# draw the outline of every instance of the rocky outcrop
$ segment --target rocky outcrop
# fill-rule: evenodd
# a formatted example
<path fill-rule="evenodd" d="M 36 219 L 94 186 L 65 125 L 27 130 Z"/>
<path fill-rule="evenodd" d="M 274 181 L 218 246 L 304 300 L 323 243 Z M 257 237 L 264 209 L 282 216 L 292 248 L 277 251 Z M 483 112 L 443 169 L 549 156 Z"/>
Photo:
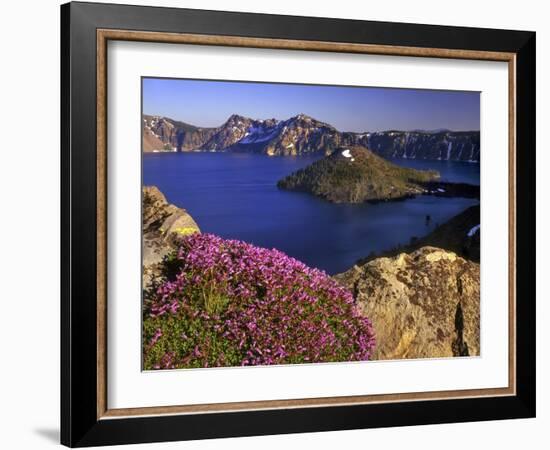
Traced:
<path fill-rule="evenodd" d="M 168 142 L 163 142 L 161 135 L 157 134 L 154 130 L 147 126 L 144 126 L 143 131 L 143 151 L 146 152 L 163 151 L 167 151 L 172 148 Z"/>
<path fill-rule="evenodd" d="M 479 131 L 463 132 L 455 132 L 447 130 L 425 131 L 384 131 L 369 133 L 343 132 L 330 125 L 302 113 L 285 120 L 257 120 L 233 114 L 221 126 L 214 128 L 202 128 L 164 117 L 143 115 L 143 148 L 145 152 L 158 151 L 235 151 L 257 153 L 272 155 L 302 155 L 313 154 L 330 155 L 338 148 L 344 146 L 363 146 L 386 158 L 450 160 L 478 162 L 480 157 L 480 139 Z"/>
<path fill-rule="evenodd" d="M 142 256 L 144 287 L 148 284 L 157 269 L 158 265 L 167 254 L 174 248 L 177 238 L 200 231 L 199 227 L 190 215 L 185 210 L 167 202 L 166 198 L 156 186 L 144 186 L 142 192 L 142 199 L 143 237 Z"/>
<path fill-rule="evenodd" d="M 334 277 L 344 286 L 352 291 L 362 313 L 372 321 L 376 334 L 377 344 L 373 359 L 394 359 L 425 358 L 480 355 L 480 270 L 478 264 L 464 259 L 451 252 L 433 247 L 423 247 L 409 254 L 405 253 L 389 258 L 385 257 L 372 260 L 361 266 L 357 265 L 348 271 Z"/>

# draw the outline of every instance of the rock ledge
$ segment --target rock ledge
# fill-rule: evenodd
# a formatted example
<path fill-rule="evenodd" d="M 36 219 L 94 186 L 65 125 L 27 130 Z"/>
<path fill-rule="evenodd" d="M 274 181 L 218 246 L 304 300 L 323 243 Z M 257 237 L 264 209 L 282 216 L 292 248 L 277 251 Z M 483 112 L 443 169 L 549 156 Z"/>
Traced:
<path fill-rule="evenodd" d="M 144 286 L 147 285 L 152 273 L 157 265 L 162 261 L 163 257 L 172 250 L 178 237 L 197 232 L 200 232 L 199 227 L 186 210 L 168 203 L 162 192 L 155 186 L 144 186 L 142 192 L 142 203 L 143 207 L 142 211 L 143 227 L 143 268 Z"/>

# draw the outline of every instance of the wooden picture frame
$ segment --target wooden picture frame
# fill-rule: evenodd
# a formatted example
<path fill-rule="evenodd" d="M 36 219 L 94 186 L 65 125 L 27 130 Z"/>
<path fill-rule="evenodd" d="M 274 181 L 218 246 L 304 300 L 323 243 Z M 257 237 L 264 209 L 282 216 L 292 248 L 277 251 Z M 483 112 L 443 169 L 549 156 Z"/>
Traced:
<path fill-rule="evenodd" d="M 535 417 L 535 33 L 529 32 L 359 21 L 85 3 L 76 2 L 61 6 L 61 119 L 61 202 L 62 206 L 61 255 L 62 266 L 61 297 L 61 442 L 69 447 L 334 430 L 454 422 Z M 106 110 L 107 82 L 107 43 L 112 40 L 315 51 L 505 61 L 509 68 L 509 276 L 509 386 L 505 388 L 287 400 L 207 404 L 198 406 L 182 405 L 127 409 L 110 409 L 107 404 L 106 320 L 107 228 L 106 216 L 107 120 Z"/>

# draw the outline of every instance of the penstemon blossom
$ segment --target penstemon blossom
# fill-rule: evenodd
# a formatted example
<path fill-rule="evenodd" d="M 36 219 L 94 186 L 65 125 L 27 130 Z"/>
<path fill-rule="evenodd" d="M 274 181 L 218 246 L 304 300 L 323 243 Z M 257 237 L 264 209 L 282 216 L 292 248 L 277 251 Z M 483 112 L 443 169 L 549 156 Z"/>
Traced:
<path fill-rule="evenodd" d="M 178 250 L 165 260 L 166 278 L 151 301 L 144 306 L 144 361 L 145 369 L 262 365 L 317 362 L 355 361 L 368 360 L 375 345 L 374 333 L 370 321 L 358 313 L 351 293 L 339 285 L 323 271 L 311 268 L 275 249 L 260 248 L 241 241 L 223 239 L 214 235 L 197 233 L 181 238 Z"/>

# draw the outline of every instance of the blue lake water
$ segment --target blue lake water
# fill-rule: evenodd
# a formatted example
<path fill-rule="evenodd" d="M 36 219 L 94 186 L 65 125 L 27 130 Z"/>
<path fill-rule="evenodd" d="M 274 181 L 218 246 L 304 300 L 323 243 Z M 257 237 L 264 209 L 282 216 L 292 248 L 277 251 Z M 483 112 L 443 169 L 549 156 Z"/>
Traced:
<path fill-rule="evenodd" d="M 421 196 L 406 201 L 371 204 L 333 204 L 308 194 L 280 190 L 275 186 L 278 180 L 296 170 L 306 166 L 318 158 L 310 157 L 270 157 L 262 155 L 229 153 L 158 153 L 143 155 L 143 185 L 156 185 L 165 195 L 168 201 L 187 210 L 198 224 L 202 231 L 249 242 L 259 246 L 278 249 L 307 264 L 324 270 L 330 274 L 340 273 L 348 269 L 359 259 L 374 251 L 378 252 L 392 248 L 399 244 L 407 244 L 413 236 L 420 237 L 478 201 L 473 199 Z M 479 184 L 479 165 L 459 162 L 400 160 L 394 162 L 419 169 L 439 169 L 443 180 Z M 430 225 L 426 225 L 425 218 L 429 214 L 432 219 Z"/>
<path fill-rule="evenodd" d="M 441 181 L 458 182 L 479 185 L 480 183 L 480 166 L 478 163 L 474 163 L 459 161 L 419 160 L 403 159 L 390 159 L 393 164 L 420 170 L 438 170 L 441 176 Z"/>

